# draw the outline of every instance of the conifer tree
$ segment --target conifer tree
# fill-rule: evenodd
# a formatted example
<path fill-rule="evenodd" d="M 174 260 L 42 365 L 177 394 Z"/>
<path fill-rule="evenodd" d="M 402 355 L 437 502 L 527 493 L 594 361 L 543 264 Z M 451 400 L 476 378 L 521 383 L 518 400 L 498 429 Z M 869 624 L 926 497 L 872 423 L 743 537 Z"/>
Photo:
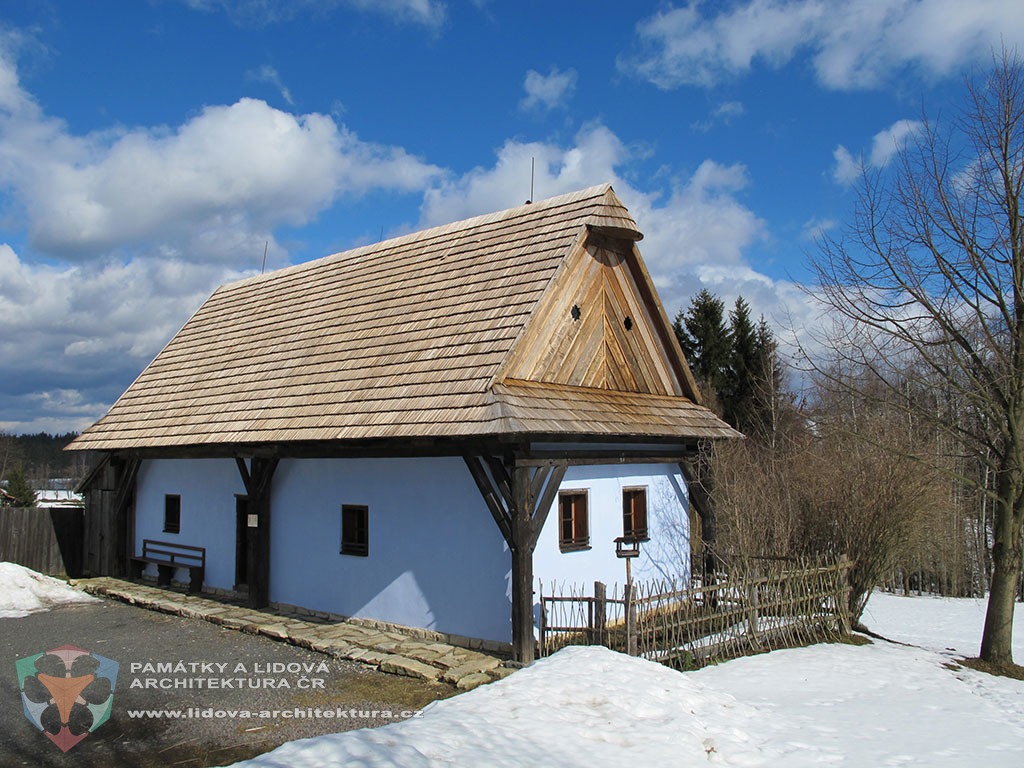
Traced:
<path fill-rule="evenodd" d="M 8 475 L 7 492 L 14 498 L 10 502 L 10 506 L 27 508 L 36 506 L 37 501 L 35 492 L 29 483 L 20 467 L 12 470 Z"/>
<path fill-rule="evenodd" d="M 755 393 L 759 384 L 760 362 L 757 333 L 751 319 L 749 304 L 740 296 L 736 300 L 729 317 L 730 323 L 729 331 L 730 343 L 729 363 L 726 371 L 722 397 L 725 420 L 741 432 L 749 431 L 755 419 Z"/>
<path fill-rule="evenodd" d="M 688 309 L 677 314 L 674 324 L 674 330 L 696 380 L 704 396 L 705 404 L 720 411 L 721 397 L 724 391 L 731 352 L 731 340 L 729 330 L 725 322 L 725 304 L 706 289 L 702 289 L 692 300 Z"/>

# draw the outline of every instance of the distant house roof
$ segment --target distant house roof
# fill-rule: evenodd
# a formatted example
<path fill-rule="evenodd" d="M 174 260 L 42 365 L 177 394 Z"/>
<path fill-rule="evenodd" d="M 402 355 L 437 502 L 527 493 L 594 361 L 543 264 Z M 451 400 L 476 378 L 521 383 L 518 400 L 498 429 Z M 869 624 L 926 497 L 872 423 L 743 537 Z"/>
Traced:
<path fill-rule="evenodd" d="M 698 391 L 634 244 L 643 235 L 608 184 L 415 233 L 222 286 L 203 305 L 98 423 L 75 440 L 71 449 L 111 451 L 169 447 L 508 435 L 546 435 L 555 439 L 614 436 L 692 439 L 735 436 L 731 429 L 700 404 Z"/>
<path fill-rule="evenodd" d="M 80 507 L 84 506 L 84 498 L 82 494 L 72 490 L 56 489 L 43 489 L 36 491 L 36 499 L 37 507 L 42 508 L 51 508 Z"/>

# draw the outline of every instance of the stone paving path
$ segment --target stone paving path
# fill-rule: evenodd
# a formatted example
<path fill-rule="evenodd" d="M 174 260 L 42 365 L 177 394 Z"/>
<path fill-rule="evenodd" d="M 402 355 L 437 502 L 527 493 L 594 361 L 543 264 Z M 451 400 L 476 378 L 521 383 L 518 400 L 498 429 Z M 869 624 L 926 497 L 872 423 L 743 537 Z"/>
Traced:
<path fill-rule="evenodd" d="M 384 672 L 451 684 L 462 691 L 511 675 L 514 669 L 495 656 L 439 642 L 417 638 L 391 629 L 386 630 L 345 621 L 332 623 L 313 621 L 288 613 L 257 610 L 204 596 L 188 594 L 108 577 L 70 580 L 71 585 L 91 594 L 109 597 L 137 606 L 189 618 L 202 619 L 221 626 L 284 641 L 333 656 L 362 662 Z"/>

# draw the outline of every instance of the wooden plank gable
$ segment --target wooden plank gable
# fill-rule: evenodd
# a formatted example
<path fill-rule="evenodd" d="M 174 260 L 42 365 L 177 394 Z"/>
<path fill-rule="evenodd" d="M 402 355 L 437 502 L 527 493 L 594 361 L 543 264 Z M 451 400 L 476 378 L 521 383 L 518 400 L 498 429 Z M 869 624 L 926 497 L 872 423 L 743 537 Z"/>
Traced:
<path fill-rule="evenodd" d="M 499 381 L 507 379 L 669 396 L 684 396 L 685 390 L 672 362 L 673 350 L 667 349 L 657 331 L 658 308 L 650 305 L 638 283 L 646 277 L 634 269 L 635 261 L 631 241 L 591 235 L 568 257 L 533 316 L 523 336 L 518 340 L 506 366 L 498 377 Z"/>

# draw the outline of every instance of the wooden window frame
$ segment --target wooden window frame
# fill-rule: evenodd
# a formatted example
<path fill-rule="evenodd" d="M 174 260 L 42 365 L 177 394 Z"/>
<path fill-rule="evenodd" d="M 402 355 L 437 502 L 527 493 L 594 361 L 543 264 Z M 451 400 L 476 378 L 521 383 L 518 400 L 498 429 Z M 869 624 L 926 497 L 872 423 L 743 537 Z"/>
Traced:
<path fill-rule="evenodd" d="M 341 527 L 340 554 L 359 557 L 369 557 L 369 532 L 368 505 L 343 504 L 341 508 Z"/>
<path fill-rule="evenodd" d="M 630 540 L 645 542 L 649 540 L 647 486 L 634 486 L 622 488 L 623 512 L 623 537 Z M 642 502 L 639 512 L 640 525 L 637 520 L 637 500 Z"/>
<path fill-rule="evenodd" d="M 181 530 L 181 496 L 178 494 L 165 494 L 165 502 L 163 532 L 171 534 L 180 534 Z"/>
<path fill-rule="evenodd" d="M 591 549 L 590 540 L 589 511 L 589 490 L 585 489 L 559 491 L 558 502 L 559 547 L 561 552 L 585 551 Z"/>

